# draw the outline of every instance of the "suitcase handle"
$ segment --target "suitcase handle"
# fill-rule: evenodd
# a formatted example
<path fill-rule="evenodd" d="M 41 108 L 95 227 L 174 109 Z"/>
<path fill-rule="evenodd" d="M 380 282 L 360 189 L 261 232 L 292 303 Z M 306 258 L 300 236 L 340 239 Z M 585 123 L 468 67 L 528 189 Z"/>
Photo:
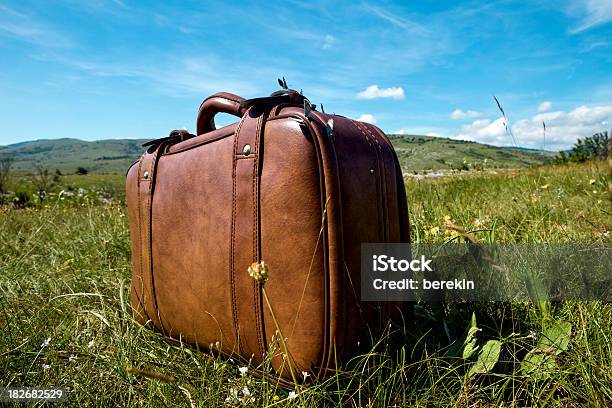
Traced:
<path fill-rule="evenodd" d="M 227 113 L 238 117 L 242 117 L 248 108 L 241 105 L 245 98 L 226 92 L 219 92 L 205 99 L 200 106 L 197 118 L 196 134 L 199 135 L 215 130 L 214 116 L 218 113 Z"/>
<path fill-rule="evenodd" d="M 282 89 L 284 90 L 277 91 L 273 93 L 268 97 L 263 97 L 244 100 L 241 102 L 241 106 L 247 108 L 254 106 L 260 108 L 270 108 L 277 105 L 285 103 L 298 106 L 302 106 L 307 99 L 307 98 L 297 91 L 288 89 L 288 90 Z"/>

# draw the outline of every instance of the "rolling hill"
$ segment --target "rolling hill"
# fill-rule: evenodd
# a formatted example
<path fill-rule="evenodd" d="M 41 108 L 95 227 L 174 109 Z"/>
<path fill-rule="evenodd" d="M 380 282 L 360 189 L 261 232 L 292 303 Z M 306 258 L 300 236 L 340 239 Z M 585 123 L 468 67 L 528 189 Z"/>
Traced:
<path fill-rule="evenodd" d="M 499 147 L 473 142 L 430 136 L 402 135 L 389 135 L 393 144 L 404 172 L 421 172 L 425 170 L 448 170 L 461 167 L 463 161 L 472 164 L 482 164 L 486 158 L 486 168 L 515 168 L 526 167 L 543 164 L 554 156 L 555 152 L 509 147 Z"/>
<path fill-rule="evenodd" d="M 15 171 L 28 172 L 33 170 L 38 163 L 52 171 L 58 169 L 64 173 L 75 172 L 78 167 L 83 167 L 92 172 L 106 172 L 111 173 L 124 172 L 128 167 L 143 151 L 141 144 L 147 140 L 129 139 L 114 139 L 95 141 L 91 142 L 68 138 L 59 139 L 39 140 L 26 142 L 0 147 L 0 157 L 7 156 L 13 157 L 14 161 L 13 167 Z"/>
<path fill-rule="evenodd" d="M 136 139 L 118 139 L 93 141 L 89 142 L 76 139 L 65 138 L 61 139 L 28 141 L 0 147 L 0 157 L 9 156 L 14 158 L 13 170 L 21 172 L 31 172 L 38 163 L 52 171 L 58 169 L 64 173 L 74 173 L 79 166 L 91 172 L 106 173 L 122 173 L 143 151 L 141 145 L 146 140 Z M 464 159 L 467 163 L 481 163 L 486 159 L 488 168 L 516 168 L 541 164 L 551 157 L 553 153 L 518 148 L 498 147 L 476 143 L 429 136 L 403 135 L 389 135 L 397 152 L 403 171 L 407 173 L 442 170 L 460 167 Z"/>

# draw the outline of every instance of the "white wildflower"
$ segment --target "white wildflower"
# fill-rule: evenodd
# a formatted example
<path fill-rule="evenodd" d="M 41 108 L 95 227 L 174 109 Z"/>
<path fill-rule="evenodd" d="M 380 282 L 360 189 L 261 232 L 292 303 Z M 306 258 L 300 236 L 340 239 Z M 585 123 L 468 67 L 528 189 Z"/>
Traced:
<path fill-rule="evenodd" d="M 239 372 L 244 376 L 248 371 L 248 367 L 244 366 L 239 368 Z"/>
<path fill-rule="evenodd" d="M 302 375 L 305 381 L 309 376 L 311 375 L 308 372 L 304 371 L 302 371 Z"/>
<path fill-rule="evenodd" d="M 42 364 L 42 368 L 45 370 L 49 369 L 51 366 L 52 365 L 46 364 Z"/>
<path fill-rule="evenodd" d="M 48 338 L 44 340 L 40 347 L 43 348 L 48 347 L 50 343 L 51 339 L 52 338 Z"/>
<path fill-rule="evenodd" d="M 290 400 L 297 398 L 297 394 L 293 391 L 290 391 L 288 395 L 288 399 L 292 399 Z"/>
<path fill-rule="evenodd" d="M 92 341 L 89 341 L 87 346 L 88 348 L 92 348 L 94 344 L 94 340 L 90 340 Z"/>
<path fill-rule="evenodd" d="M 229 392 L 229 394 L 227 398 L 226 396 L 225 402 L 228 403 L 235 403 L 240 401 L 240 399 L 238 396 L 238 389 L 234 388 L 231 388 Z"/>

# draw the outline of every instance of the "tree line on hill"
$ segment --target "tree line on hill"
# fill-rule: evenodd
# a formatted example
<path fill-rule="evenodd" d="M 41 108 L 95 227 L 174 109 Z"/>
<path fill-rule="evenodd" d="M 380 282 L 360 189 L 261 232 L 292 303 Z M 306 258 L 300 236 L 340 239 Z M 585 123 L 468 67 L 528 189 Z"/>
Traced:
<path fill-rule="evenodd" d="M 579 139 L 569 151 L 561 151 L 553 160 L 553 164 L 560 164 L 572 162 L 584 162 L 588 160 L 602 160 L 608 157 L 610 146 L 609 133 L 604 131 L 583 139 Z"/>

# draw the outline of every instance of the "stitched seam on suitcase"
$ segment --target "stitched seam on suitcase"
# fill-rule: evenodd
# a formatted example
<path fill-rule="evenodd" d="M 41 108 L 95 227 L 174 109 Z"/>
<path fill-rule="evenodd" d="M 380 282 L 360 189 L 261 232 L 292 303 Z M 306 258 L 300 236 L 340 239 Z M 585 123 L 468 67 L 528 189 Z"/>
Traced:
<path fill-rule="evenodd" d="M 150 289 L 150 295 L 154 300 L 153 289 L 153 285 L 151 247 L 151 190 L 152 178 L 153 178 L 151 165 L 149 167 L 149 179 L 148 183 L 147 194 L 145 198 L 145 219 L 146 237 L 145 244 L 147 249 L 146 255 L 148 259 L 149 264 L 148 265 L 149 281 Z M 158 312 L 156 309 L 155 302 L 153 302 L 154 309 L 151 313 L 158 314 Z M 156 150 L 152 159 L 153 163 L 155 160 L 155 155 L 158 151 Z M 163 326 L 162 329 L 163 332 Z"/>
<path fill-rule="evenodd" d="M 320 173 L 320 178 L 322 206 L 326 212 L 323 244 L 324 257 L 325 279 L 325 285 L 324 289 L 325 303 L 324 346 L 320 370 L 320 374 L 326 371 L 334 357 L 333 352 L 335 345 L 335 338 L 332 333 L 331 323 L 332 318 L 331 271 L 329 232 L 331 224 L 329 215 L 328 198 L 331 198 L 331 193 L 328 192 L 326 183 L 328 177 L 333 177 L 333 174 L 329 174 L 324 161 L 323 151 L 327 134 L 326 128 L 327 122 L 324 118 L 319 116 L 318 112 L 313 111 L 312 116 L 318 120 L 309 121 L 305 116 L 300 117 L 308 126 L 317 146 L 316 149 Z M 329 137 L 330 143 L 333 147 L 334 139 Z M 338 189 L 337 194 L 340 194 L 341 187 L 337 185 Z M 337 163 L 337 156 L 332 152 L 336 161 Z M 337 304 L 340 299 L 333 299 Z M 337 233 L 342 234 L 341 227 Z"/>
<path fill-rule="evenodd" d="M 339 160 L 336 145 L 335 134 L 332 132 L 331 142 L 329 146 L 330 168 L 330 173 L 337 175 L 336 179 L 338 182 L 335 193 L 337 195 L 336 200 L 338 206 L 336 216 L 336 224 L 334 225 L 335 243 L 336 250 L 335 259 L 337 277 L 336 280 L 339 280 L 337 287 L 343 287 L 344 282 L 344 278 L 341 271 L 344 259 L 343 221 L 342 204 L 342 194 L 341 181 L 339 178 Z M 334 349 L 345 347 L 347 339 L 346 334 L 347 325 L 343 324 L 336 318 L 334 323 L 338 334 L 334 337 Z M 339 304 L 336 308 L 340 314 L 346 316 L 348 306 L 344 296 L 340 295 L 335 303 Z"/>
<path fill-rule="evenodd" d="M 378 217 L 378 223 L 380 226 L 380 234 L 379 238 L 383 241 L 387 241 L 387 234 L 386 236 L 387 229 L 385 213 L 385 195 L 386 193 L 383 180 L 384 172 L 381 162 L 382 160 L 380 156 L 376 141 L 372 134 L 369 135 L 366 133 L 367 129 L 365 125 L 357 121 L 351 121 L 360 131 L 368 142 L 374 152 L 374 155 L 376 159 L 376 168 L 375 172 L 376 180 L 376 197 Z M 385 307 L 386 303 L 382 306 Z"/>
<path fill-rule="evenodd" d="M 143 299 L 141 300 L 139 296 L 137 295 L 138 298 L 141 303 L 144 313 L 147 319 L 152 321 L 147 310 L 146 303 L 146 298 L 144 285 L 143 268 L 142 260 L 143 258 L 142 253 L 143 249 L 142 247 L 143 241 L 142 236 L 143 230 L 142 232 L 143 224 L 142 226 L 141 192 L 140 194 L 142 160 L 139 163 L 137 173 L 136 175 L 137 179 L 137 197 L 138 221 L 137 225 L 138 231 L 139 248 L 138 249 L 138 264 L 139 266 L 138 277 L 140 281 L 140 288 Z"/>
<path fill-rule="evenodd" d="M 311 134 L 314 140 L 320 174 L 320 182 L 322 207 L 326 213 L 325 220 L 325 227 L 323 233 L 323 240 L 324 266 L 325 276 L 324 285 L 325 313 L 323 348 L 320 373 L 324 372 L 329 365 L 332 358 L 332 351 L 335 343 L 332 341 L 331 316 L 332 303 L 331 294 L 331 271 L 329 235 L 330 223 L 330 219 L 328 209 L 328 193 L 326 183 L 326 177 L 333 177 L 328 174 L 325 165 L 323 155 L 324 135 L 327 135 L 326 126 L 327 121 L 318 116 L 317 112 L 313 112 L 313 117 L 319 120 L 310 121 L 304 116 L 300 117 L 308 127 Z"/>
<path fill-rule="evenodd" d="M 398 216 L 401 220 L 403 211 L 400 207 L 402 206 L 402 200 L 399 195 L 403 194 L 406 201 L 405 190 L 403 183 L 403 175 L 394 149 L 388 137 L 378 128 L 372 125 L 371 127 L 383 142 L 391 156 L 393 163 L 393 168 L 389 175 L 392 179 L 391 182 L 396 185 L 396 194 L 395 198 L 398 209 Z M 402 221 L 400 221 L 399 233 L 400 237 L 400 242 L 402 236 L 406 235 L 406 231 Z M 387 207 L 388 209 L 389 202 L 387 202 Z M 408 235 L 408 241 L 409 239 L 409 233 Z"/>
<path fill-rule="evenodd" d="M 253 162 L 252 187 L 253 207 L 253 262 L 259 262 L 259 254 L 258 231 L 259 227 L 258 206 L 259 197 L 258 190 L 258 163 L 260 152 L 260 133 L 262 130 L 264 118 L 265 114 L 262 113 L 259 118 L 257 123 L 254 146 L 255 150 L 255 156 Z M 260 284 L 255 279 L 253 283 L 254 293 L 254 311 L 256 320 L 257 336 L 259 350 L 262 356 L 263 356 L 265 350 L 262 337 L 262 310 L 260 306 L 261 296 L 260 294 L 261 288 Z"/>
<path fill-rule="evenodd" d="M 375 141 L 380 151 L 380 163 L 382 167 L 382 172 L 380 176 L 383 191 L 382 194 L 383 207 L 383 211 L 385 230 L 385 241 L 388 242 L 390 238 L 389 211 L 388 207 L 387 182 L 387 176 L 386 163 L 384 155 L 384 151 L 383 147 L 380 143 L 379 137 L 378 137 L 372 133 L 371 129 L 364 125 L 364 126 L 368 132 Z"/>
<path fill-rule="evenodd" d="M 366 133 L 360 123 L 356 121 L 350 121 L 360 132 L 372 147 L 376 158 L 376 189 L 377 195 L 376 199 L 377 203 L 377 208 L 379 223 L 381 230 L 381 238 L 385 239 L 386 234 L 384 233 L 386 232 L 384 208 L 383 196 L 384 192 L 383 189 L 383 185 L 381 177 L 381 165 L 378 152 L 374 143 L 371 139 Z"/>
<path fill-rule="evenodd" d="M 380 154 L 377 157 L 381 171 L 379 175 L 379 178 L 381 185 L 382 192 L 381 197 L 383 212 L 384 238 L 386 242 L 389 240 L 389 226 L 388 207 L 387 209 L 388 202 L 387 198 L 386 167 L 384 157 L 384 153 L 379 141 L 377 137 L 373 135 L 371 131 L 364 125 L 364 127 L 368 132 L 372 138 L 375 142 L 377 147 Z"/>
<path fill-rule="evenodd" d="M 374 135 L 368 127 L 364 125 L 364 127 L 371 136 L 375 142 L 378 148 L 380 153 L 377 157 L 381 170 L 379 177 L 382 189 L 382 193 L 381 197 L 383 210 L 383 219 L 385 231 L 384 236 L 385 242 L 388 242 L 390 238 L 390 231 L 389 218 L 387 188 L 387 173 L 385 160 L 383 148 L 381 145 L 378 137 Z"/>
<path fill-rule="evenodd" d="M 149 163 L 147 163 L 148 171 L 149 175 L 147 191 L 144 204 L 145 214 L 145 220 L 144 224 L 145 232 L 145 240 L 143 246 L 148 263 L 147 267 L 149 291 L 150 301 L 153 307 L 152 313 L 158 315 L 158 321 L 159 319 L 159 312 L 157 309 L 154 293 L 152 263 L 152 254 L 151 219 L 151 189 L 153 177 L 153 164 L 155 161 L 158 149 L 153 154 L 149 159 Z M 160 320 L 160 324 L 163 333 L 163 327 Z"/>
<path fill-rule="evenodd" d="M 148 306 L 148 302 L 147 275 L 145 275 L 145 265 L 144 260 L 145 256 L 146 234 L 145 224 L 146 220 L 145 216 L 146 212 L 146 208 L 144 208 L 144 204 L 141 192 L 141 188 L 142 166 L 139 168 L 138 181 L 139 179 L 138 196 L 139 222 L 139 232 L 140 246 L 139 250 L 140 254 L 140 276 L 143 300 L 144 302 L 144 309 L 147 315 L 147 317 L 154 326 L 154 320 L 149 313 Z"/>
<path fill-rule="evenodd" d="M 242 353 L 242 348 L 238 322 L 236 298 L 235 275 L 235 258 L 234 254 L 235 246 L 236 204 L 237 185 L 236 182 L 236 169 L 237 161 L 233 159 L 233 186 L 232 209 L 231 234 L 230 247 L 230 291 L 232 306 L 232 315 L 235 334 L 239 352 Z M 234 134 L 234 141 L 233 154 L 234 158 L 238 142 L 238 136 L 244 121 L 247 116 L 245 115 L 237 127 Z"/>
<path fill-rule="evenodd" d="M 383 148 L 381 145 L 378 137 L 372 133 L 371 129 L 366 124 L 360 124 L 364 130 L 368 132 L 376 144 L 375 148 L 377 159 L 377 163 L 379 170 L 377 179 L 381 187 L 381 191 L 379 195 L 383 212 L 383 217 L 382 221 L 383 229 L 383 238 L 384 242 L 390 242 L 390 235 L 389 212 L 388 205 L 389 205 L 387 189 L 387 175 L 385 161 L 385 156 Z M 383 303 L 383 313 L 388 316 L 389 303 Z"/>
<path fill-rule="evenodd" d="M 160 318 L 155 295 L 153 281 L 152 249 L 151 230 L 151 195 L 154 164 L 156 160 L 158 149 L 151 155 L 146 152 L 139 166 L 138 181 L 138 197 L 140 252 L 140 276 L 142 287 L 143 304 L 145 313 L 148 319 L 155 325 L 155 315 L 157 314 L 160 325 L 163 333 L 164 329 Z M 143 200 L 141 192 L 141 182 L 143 175 L 143 167 L 146 167 L 151 177 L 147 181 L 147 191 Z M 145 156 L 149 162 L 142 166 Z"/>
<path fill-rule="evenodd" d="M 369 141 L 376 158 L 376 207 L 378 214 L 378 223 L 381 229 L 380 233 L 381 233 L 380 237 L 384 239 L 385 233 L 385 228 L 384 217 L 385 212 L 383 206 L 382 200 L 381 198 L 384 193 L 383 191 L 382 182 L 380 178 L 381 169 L 380 168 L 380 162 L 376 148 L 375 142 L 367 135 L 362 126 L 360 122 L 353 122 L 355 125 L 363 135 L 365 139 Z"/>
<path fill-rule="evenodd" d="M 161 314 L 157 301 L 154 278 L 154 276 L 152 230 L 153 216 L 153 205 L 154 182 L 157 178 L 157 166 L 159 153 L 161 150 L 166 148 L 166 144 L 162 142 L 154 153 L 149 170 L 150 178 L 147 199 L 148 207 L 148 215 L 149 219 L 148 224 L 148 248 L 151 288 L 151 292 L 153 300 L 155 311 L 163 334 L 166 335 L 166 331 L 162 321 Z"/>

